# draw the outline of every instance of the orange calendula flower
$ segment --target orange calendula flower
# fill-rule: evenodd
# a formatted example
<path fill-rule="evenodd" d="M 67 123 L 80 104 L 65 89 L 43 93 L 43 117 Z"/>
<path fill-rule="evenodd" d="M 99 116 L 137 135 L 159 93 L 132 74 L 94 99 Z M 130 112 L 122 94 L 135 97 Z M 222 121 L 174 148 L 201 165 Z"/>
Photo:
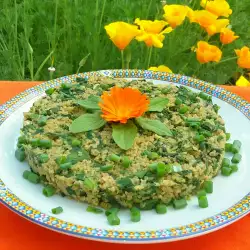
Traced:
<path fill-rule="evenodd" d="M 198 47 L 196 51 L 197 59 L 199 62 L 203 64 L 203 63 L 214 62 L 218 62 L 220 61 L 222 56 L 222 52 L 219 48 L 204 41 L 200 41 L 199 43 L 198 41 Z"/>
<path fill-rule="evenodd" d="M 158 48 L 162 48 L 163 47 L 163 43 L 162 43 L 165 38 L 164 34 L 169 33 L 172 31 L 172 27 L 167 27 L 168 23 L 164 21 L 154 20 L 156 21 L 144 20 L 140 20 L 138 17 L 135 21 L 135 25 L 136 24 L 140 27 L 141 33 L 136 38 L 136 40 L 140 41 L 144 41 L 148 47 L 152 47 L 153 46 Z"/>
<path fill-rule="evenodd" d="M 147 70 L 156 71 L 165 72 L 172 73 L 172 70 L 166 66 L 165 65 L 161 65 L 157 67 L 151 67 Z"/>
<path fill-rule="evenodd" d="M 220 40 L 222 44 L 229 44 L 233 42 L 234 41 L 239 38 L 239 36 L 235 36 L 235 31 L 234 33 L 231 29 L 227 28 L 223 28 L 221 31 L 220 36 Z"/>
<path fill-rule="evenodd" d="M 121 88 L 116 86 L 111 89 L 110 93 L 105 91 L 101 97 L 102 101 L 99 103 L 102 113 L 102 118 L 110 122 L 114 122 L 127 123 L 128 119 L 142 116 L 148 109 L 149 101 L 146 95 L 141 93 L 139 90 L 130 88 Z"/>
<path fill-rule="evenodd" d="M 236 82 L 236 86 L 243 87 L 249 87 L 250 86 L 250 82 L 243 76 L 241 76 Z"/>
<path fill-rule="evenodd" d="M 201 6 L 207 10 L 208 11 L 212 13 L 217 16 L 221 16 L 228 17 L 232 14 L 232 9 L 231 11 L 230 6 L 226 0 L 201 0 Z"/>
<path fill-rule="evenodd" d="M 239 67 L 247 69 L 250 69 L 250 49 L 246 46 L 245 46 L 240 50 L 235 50 L 236 53 L 238 57 L 238 61 L 237 62 Z"/>
<path fill-rule="evenodd" d="M 217 33 L 220 33 L 222 29 L 229 25 L 229 20 L 227 19 L 217 19 L 219 18 L 215 15 L 205 10 L 200 10 L 198 11 L 194 11 L 193 23 L 194 22 L 195 22 L 201 25 L 200 26 L 204 28 L 210 36 L 211 36 Z"/>
<path fill-rule="evenodd" d="M 166 5 L 163 7 L 165 12 L 164 17 L 173 29 L 174 28 L 182 24 L 186 17 L 187 17 L 192 20 L 193 18 L 193 11 L 190 7 L 183 5 L 177 5 L 174 4 L 170 5 Z"/>
<path fill-rule="evenodd" d="M 117 47 L 121 50 L 124 50 L 136 36 L 140 34 L 140 31 L 139 31 L 137 26 L 129 24 L 125 22 L 115 22 L 114 23 L 110 23 L 110 24 L 105 26 L 105 29 L 111 40 L 115 45 Z"/>

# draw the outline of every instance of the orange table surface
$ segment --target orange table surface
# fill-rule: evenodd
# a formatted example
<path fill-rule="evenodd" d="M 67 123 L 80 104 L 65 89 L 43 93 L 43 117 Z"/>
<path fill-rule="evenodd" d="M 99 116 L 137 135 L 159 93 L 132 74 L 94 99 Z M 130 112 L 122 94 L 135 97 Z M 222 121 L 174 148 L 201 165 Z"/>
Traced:
<path fill-rule="evenodd" d="M 131 250 L 135 249 L 142 250 L 156 249 L 179 250 L 197 250 L 250 250 L 250 245 L 249 229 L 250 227 L 250 215 L 246 216 L 240 220 L 218 231 L 206 235 L 191 239 L 176 242 L 142 245 L 130 245 L 120 244 L 122 245 L 98 242 L 82 239 L 75 238 L 57 233 L 34 224 L 17 215 L 0 204 L 0 250 L 32 250 L 43 249 L 47 250 L 52 249 L 58 249 L 62 250 L 67 249 L 95 249 L 124 250 L 128 248 Z M 20 92 L 39 83 L 37 82 L 14 82 L 0 81 L 0 105 Z M 234 87 L 225 86 L 225 88 L 241 96 L 250 102 L 250 88 Z"/>

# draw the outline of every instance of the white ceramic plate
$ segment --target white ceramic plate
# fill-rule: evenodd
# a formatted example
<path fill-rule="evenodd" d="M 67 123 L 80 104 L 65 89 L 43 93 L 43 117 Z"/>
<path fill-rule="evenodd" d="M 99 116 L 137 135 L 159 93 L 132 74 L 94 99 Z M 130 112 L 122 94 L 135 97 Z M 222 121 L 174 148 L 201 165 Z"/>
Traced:
<path fill-rule="evenodd" d="M 0 107 L 0 201 L 18 214 L 38 224 L 51 229 L 74 236 L 104 241 L 134 243 L 148 243 L 178 240 L 196 236 L 216 230 L 233 222 L 249 213 L 250 169 L 249 165 L 250 159 L 249 151 L 250 147 L 250 104 L 233 94 L 208 83 L 184 76 L 165 73 L 136 70 L 114 70 L 108 71 L 93 72 L 63 77 L 43 84 L 27 90 Z M 47 198 L 42 195 L 42 186 L 32 184 L 23 179 L 22 174 L 28 167 L 27 163 L 19 163 L 14 156 L 16 141 L 19 135 L 19 131 L 22 126 L 23 112 L 27 112 L 34 102 L 43 95 L 45 90 L 53 86 L 59 85 L 63 82 L 71 82 L 77 77 L 87 77 L 100 74 L 117 78 L 143 78 L 150 79 L 157 83 L 171 83 L 180 84 L 192 87 L 194 91 L 200 90 L 213 95 L 213 102 L 222 107 L 219 111 L 226 123 L 226 129 L 231 133 L 232 139 L 239 139 L 242 143 L 242 158 L 238 172 L 229 177 L 217 176 L 214 180 L 214 194 L 208 195 L 209 209 L 200 209 L 197 204 L 197 198 L 193 197 L 188 203 L 188 208 L 177 211 L 169 208 L 168 213 L 164 215 L 158 215 L 153 211 L 142 212 L 142 220 L 138 223 L 130 222 L 128 209 L 120 212 L 121 225 L 115 227 L 109 226 L 104 215 L 98 215 L 86 212 L 87 204 L 80 203 L 58 196 Z M 61 205 L 65 211 L 59 215 L 52 215 L 50 209 Z"/>

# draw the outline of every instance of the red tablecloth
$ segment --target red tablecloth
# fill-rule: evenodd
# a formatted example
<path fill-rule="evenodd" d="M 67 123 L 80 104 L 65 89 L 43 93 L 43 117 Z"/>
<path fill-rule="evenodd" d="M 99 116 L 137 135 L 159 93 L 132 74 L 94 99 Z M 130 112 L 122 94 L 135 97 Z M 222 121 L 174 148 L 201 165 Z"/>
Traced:
<path fill-rule="evenodd" d="M 125 245 L 111 244 L 80 239 L 75 238 L 57 233 L 41 227 L 30 222 L 17 215 L 9 210 L 4 206 L 0 204 L 0 250 L 36 250 L 43 249 L 47 250 L 52 249 L 57 249 L 61 250 L 65 249 L 70 250 L 82 249 L 86 250 L 103 249 L 116 250 L 139 249 L 147 250 L 152 249 L 185 250 L 239 250 L 250 250 L 250 245 L 249 229 L 250 227 L 250 216 L 247 216 L 231 225 L 223 229 L 200 237 L 177 242 L 146 245 Z M 39 83 L 37 82 L 0 82 L 0 104 L 1 104 L 20 92 Z M 229 90 L 243 97 L 250 102 L 250 88 L 228 87 L 224 87 Z"/>

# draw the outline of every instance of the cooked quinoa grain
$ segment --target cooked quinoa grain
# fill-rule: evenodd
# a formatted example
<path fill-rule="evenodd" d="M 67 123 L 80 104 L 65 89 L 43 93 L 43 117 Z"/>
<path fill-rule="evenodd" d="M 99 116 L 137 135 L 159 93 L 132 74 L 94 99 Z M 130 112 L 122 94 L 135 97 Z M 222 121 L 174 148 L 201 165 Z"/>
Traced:
<path fill-rule="evenodd" d="M 80 201 L 86 202 L 93 206 L 100 206 L 106 209 L 112 206 L 117 205 L 130 208 L 134 206 L 138 206 L 143 209 L 149 209 L 154 207 L 158 204 L 168 204 L 175 199 L 187 199 L 201 189 L 204 182 L 213 178 L 219 171 L 224 154 L 226 137 L 223 119 L 217 113 L 218 109 L 213 106 L 211 99 L 182 87 L 178 87 L 174 85 L 154 85 L 143 80 L 136 80 L 130 81 L 96 77 L 88 80 L 81 79 L 71 85 L 65 84 L 61 87 L 49 92 L 48 95 L 35 102 L 30 111 L 24 114 L 24 124 L 21 130 L 22 144 L 28 162 L 33 172 L 40 176 L 41 181 L 56 188 L 56 192 Z M 107 91 L 115 85 L 121 87 L 127 87 L 136 88 L 147 95 L 149 99 L 155 97 L 164 97 L 170 100 L 162 112 L 146 112 L 144 117 L 161 121 L 171 130 L 173 136 L 161 136 L 138 127 L 138 133 L 132 148 L 126 151 L 118 147 L 114 142 L 111 136 L 112 132 L 110 123 L 97 130 L 74 134 L 69 132 L 69 127 L 74 119 L 87 112 L 84 108 L 77 104 L 76 100 L 83 100 L 91 96 L 101 96 L 103 91 Z M 162 172 L 162 165 L 166 168 L 167 172 Z"/>

